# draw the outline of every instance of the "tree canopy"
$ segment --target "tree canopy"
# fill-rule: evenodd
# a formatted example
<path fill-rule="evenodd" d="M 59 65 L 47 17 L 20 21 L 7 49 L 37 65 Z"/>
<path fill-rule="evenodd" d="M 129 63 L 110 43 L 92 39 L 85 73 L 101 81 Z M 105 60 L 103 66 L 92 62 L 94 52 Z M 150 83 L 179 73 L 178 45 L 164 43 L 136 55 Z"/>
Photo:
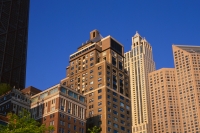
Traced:
<path fill-rule="evenodd" d="M 53 130 L 54 128 L 51 126 L 50 125 L 47 129 L 45 126 L 46 125 L 42 125 L 38 122 L 32 118 L 31 117 L 29 112 L 24 110 L 25 111 L 22 111 L 18 117 L 16 114 L 8 113 L 7 118 L 8 116 L 8 124 L 6 126 L 0 125 L 0 133 L 44 133 L 45 131 L 49 131 L 49 132 Z"/>
<path fill-rule="evenodd" d="M 99 133 L 101 130 L 101 128 L 96 126 L 95 126 L 90 129 L 89 127 L 88 129 L 89 133 Z"/>
<path fill-rule="evenodd" d="M 9 84 L 4 83 L 0 83 L 0 95 L 1 95 L 7 92 L 12 89 Z"/>

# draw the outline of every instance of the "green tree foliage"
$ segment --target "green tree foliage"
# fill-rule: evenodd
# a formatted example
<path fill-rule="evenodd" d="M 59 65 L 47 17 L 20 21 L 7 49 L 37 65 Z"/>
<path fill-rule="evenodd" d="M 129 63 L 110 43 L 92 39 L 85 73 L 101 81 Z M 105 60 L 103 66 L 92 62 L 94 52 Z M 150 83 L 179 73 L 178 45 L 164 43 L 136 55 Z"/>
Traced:
<path fill-rule="evenodd" d="M 88 129 L 89 133 L 98 133 L 102 130 L 100 129 L 102 128 L 96 126 L 92 127 L 90 130 L 90 128 Z"/>
<path fill-rule="evenodd" d="M 31 117 L 29 112 L 24 110 L 22 112 L 18 117 L 16 114 L 9 113 L 7 116 L 9 120 L 7 125 L 5 126 L 0 125 L 0 133 L 43 133 L 47 131 L 48 132 L 50 132 L 54 130 L 54 127 L 50 126 L 47 128 L 46 129 L 45 125 L 40 125 L 40 123 L 36 121 L 32 118 Z"/>
<path fill-rule="evenodd" d="M 9 84 L 4 83 L 0 83 L 0 95 L 1 95 L 9 91 L 10 89 L 11 91 L 11 88 Z"/>

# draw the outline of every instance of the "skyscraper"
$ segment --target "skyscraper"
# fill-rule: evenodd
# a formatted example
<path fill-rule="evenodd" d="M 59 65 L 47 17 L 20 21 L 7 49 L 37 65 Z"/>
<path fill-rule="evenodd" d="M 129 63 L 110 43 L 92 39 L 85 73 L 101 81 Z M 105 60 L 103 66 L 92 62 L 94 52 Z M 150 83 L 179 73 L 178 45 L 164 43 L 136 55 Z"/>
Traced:
<path fill-rule="evenodd" d="M 28 33 L 28 29 L 29 7 L 29 0 L 1 0 L 0 3 L 0 83 L 7 83 L 11 85 L 11 87 L 16 86 L 16 88 L 21 88 L 21 89 L 25 87 L 26 67 L 27 44 Z"/>
<path fill-rule="evenodd" d="M 78 49 L 78 51 L 70 55 L 70 64 L 67 68 L 67 77 L 61 81 L 62 84 L 67 86 L 81 93 L 86 96 L 87 102 L 87 109 L 86 113 L 87 123 L 87 127 L 92 127 L 95 125 L 102 127 L 102 133 L 112 132 L 113 133 L 131 133 L 131 107 L 129 81 L 129 77 L 127 72 L 124 68 L 124 50 L 123 45 L 116 40 L 110 36 L 103 38 L 97 30 L 93 30 L 90 34 L 90 39 L 86 43 L 81 45 Z"/>
<path fill-rule="evenodd" d="M 173 45 L 174 62 L 175 66 L 177 83 L 177 90 L 179 105 L 180 118 L 180 122 L 182 129 L 182 133 L 189 133 L 193 132 L 195 133 L 200 132 L 200 121 L 199 123 L 200 117 L 200 46 L 191 46 L 177 45 Z"/>
<path fill-rule="evenodd" d="M 150 73 L 149 75 L 150 95 L 151 108 L 152 126 L 152 132 L 155 133 L 183 133 L 181 132 L 180 123 L 180 119 L 178 102 L 177 95 L 175 69 L 173 68 L 163 68 L 161 69 L 160 69 Z"/>
<path fill-rule="evenodd" d="M 137 133 L 150 133 L 151 131 L 150 125 L 151 120 L 150 107 L 149 98 L 149 94 L 148 75 L 149 73 L 155 70 L 155 64 L 153 60 L 152 52 L 152 48 L 145 38 L 142 38 L 136 31 L 136 33 L 132 38 L 132 46 L 131 51 L 128 52 L 124 54 L 125 56 L 125 67 L 128 71 L 130 76 L 130 81 L 132 112 L 132 132 Z"/>

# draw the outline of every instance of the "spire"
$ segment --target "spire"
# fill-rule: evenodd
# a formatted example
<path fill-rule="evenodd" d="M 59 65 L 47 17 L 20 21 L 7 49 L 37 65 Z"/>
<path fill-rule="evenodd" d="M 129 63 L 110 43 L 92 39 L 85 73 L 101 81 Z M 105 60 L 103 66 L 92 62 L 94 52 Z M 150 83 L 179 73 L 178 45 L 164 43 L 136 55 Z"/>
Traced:
<path fill-rule="evenodd" d="M 137 30 L 136 33 L 133 37 L 139 37 L 137 36 L 141 37 L 139 33 L 138 32 Z"/>

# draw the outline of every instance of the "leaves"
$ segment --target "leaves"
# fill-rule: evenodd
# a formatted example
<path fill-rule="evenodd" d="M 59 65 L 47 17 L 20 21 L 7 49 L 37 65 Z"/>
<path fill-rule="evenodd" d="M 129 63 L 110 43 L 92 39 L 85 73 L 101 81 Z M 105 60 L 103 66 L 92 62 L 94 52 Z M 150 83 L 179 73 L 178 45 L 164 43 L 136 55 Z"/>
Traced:
<path fill-rule="evenodd" d="M 93 127 L 91 128 L 93 129 L 88 128 L 89 133 L 98 133 L 102 130 L 100 129 L 102 128 L 95 126 Z"/>
<path fill-rule="evenodd" d="M 51 126 L 47 128 L 46 129 L 45 125 L 40 125 L 40 123 L 36 121 L 32 118 L 31 117 L 29 112 L 24 110 L 19 114 L 21 115 L 17 116 L 16 114 L 9 113 L 7 117 L 8 117 L 9 121 L 7 125 L 5 126 L 0 125 L 0 133 L 42 133 L 46 131 L 51 131 L 55 128 Z"/>
<path fill-rule="evenodd" d="M 11 91 L 11 88 L 9 84 L 4 83 L 0 83 L 0 95 L 1 95 L 9 91 L 10 89 Z"/>

